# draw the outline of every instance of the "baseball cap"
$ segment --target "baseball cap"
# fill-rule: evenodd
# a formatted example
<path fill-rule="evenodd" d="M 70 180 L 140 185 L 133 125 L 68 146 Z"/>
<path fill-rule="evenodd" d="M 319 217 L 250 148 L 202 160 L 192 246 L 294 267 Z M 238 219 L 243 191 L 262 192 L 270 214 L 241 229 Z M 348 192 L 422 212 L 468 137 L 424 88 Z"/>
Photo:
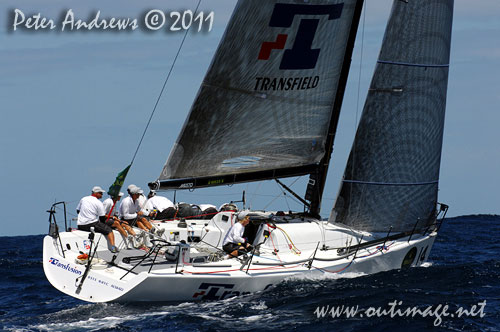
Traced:
<path fill-rule="evenodd" d="M 141 193 L 140 192 L 140 188 L 136 186 L 135 186 L 131 188 L 130 187 L 129 192 L 132 195 Z"/>
<path fill-rule="evenodd" d="M 92 189 L 92 193 L 104 193 L 105 191 L 99 186 L 94 186 Z"/>

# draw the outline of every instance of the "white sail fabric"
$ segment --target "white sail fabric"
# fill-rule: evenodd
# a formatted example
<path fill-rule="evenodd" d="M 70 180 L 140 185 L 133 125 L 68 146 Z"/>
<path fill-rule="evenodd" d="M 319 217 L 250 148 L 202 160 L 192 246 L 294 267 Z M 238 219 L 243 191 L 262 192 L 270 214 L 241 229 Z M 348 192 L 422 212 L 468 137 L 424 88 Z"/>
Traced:
<path fill-rule="evenodd" d="M 453 8 L 453 0 L 416 0 L 402 1 L 396 0 L 394 4 L 369 92 L 345 172 L 342 185 L 329 221 L 343 223 L 359 230 L 387 232 L 392 226 L 392 231 L 410 231 L 416 226 L 422 228 L 434 221 L 437 195 L 445 110 Z"/>
<path fill-rule="evenodd" d="M 331 115 L 332 104 L 335 97 L 356 1 L 352 0 L 240 0 L 237 5 L 188 117 L 158 180 L 215 176 L 310 165 L 318 163 L 324 153 L 324 144 Z"/>

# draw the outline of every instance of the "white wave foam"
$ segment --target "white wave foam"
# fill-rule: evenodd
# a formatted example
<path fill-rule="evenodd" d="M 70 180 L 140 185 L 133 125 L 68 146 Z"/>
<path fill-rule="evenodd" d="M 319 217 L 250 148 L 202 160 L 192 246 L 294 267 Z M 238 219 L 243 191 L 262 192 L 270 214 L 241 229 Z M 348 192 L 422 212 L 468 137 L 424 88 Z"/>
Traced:
<path fill-rule="evenodd" d="M 90 318 L 86 320 L 82 321 L 73 322 L 55 323 L 35 325 L 29 327 L 32 328 L 44 331 L 65 331 L 82 330 L 95 331 L 101 329 L 108 329 L 113 328 L 127 320 L 119 317 L 107 317 L 98 319 L 94 318 Z"/>
<path fill-rule="evenodd" d="M 202 318 L 207 320 L 211 320 L 215 321 L 220 320 L 224 320 L 220 317 L 211 316 L 204 314 L 199 314 L 201 315 L 197 315 L 197 317 Z"/>
<path fill-rule="evenodd" d="M 272 314 L 263 314 L 261 315 L 256 315 L 240 318 L 244 321 L 247 322 L 253 322 L 257 321 L 261 322 L 264 320 L 274 319 Z"/>
<path fill-rule="evenodd" d="M 431 262 L 425 262 L 421 264 L 420 267 L 424 267 L 425 268 L 430 267 L 434 264 Z"/>
<path fill-rule="evenodd" d="M 327 280 L 344 279 L 348 279 L 360 277 L 366 275 L 366 273 L 360 272 L 346 272 L 344 273 L 330 273 L 316 274 L 318 273 L 312 274 L 297 274 L 286 279 L 289 280 L 305 280 L 314 281 Z"/>
<path fill-rule="evenodd" d="M 10 327 L 3 327 L 5 331 L 20 332 L 32 332 L 32 330 L 26 328 Z"/>
<path fill-rule="evenodd" d="M 268 309 L 267 305 L 262 301 L 261 300 L 258 304 L 252 305 L 251 304 L 250 309 L 260 310 L 264 310 Z"/>
<path fill-rule="evenodd" d="M 168 315 L 170 311 L 157 311 L 155 312 L 146 312 L 138 314 L 129 315 L 125 315 L 121 317 L 117 317 L 113 316 L 97 318 L 89 318 L 85 320 L 75 321 L 70 321 L 29 326 L 29 328 L 37 329 L 43 331 L 72 331 L 79 330 L 96 331 L 102 329 L 110 329 L 129 321 L 136 321 L 147 317 Z M 64 311 L 72 311 L 78 308 L 63 310 Z"/>

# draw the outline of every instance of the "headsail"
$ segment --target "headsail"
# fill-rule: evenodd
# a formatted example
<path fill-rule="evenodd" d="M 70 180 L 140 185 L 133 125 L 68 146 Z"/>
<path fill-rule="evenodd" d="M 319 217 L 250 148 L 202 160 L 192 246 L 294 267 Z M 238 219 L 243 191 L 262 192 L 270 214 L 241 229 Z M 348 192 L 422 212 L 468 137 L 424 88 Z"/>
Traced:
<path fill-rule="evenodd" d="M 418 227 L 425 227 L 435 216 L 444 121 L 453 10 L 453 0 L 431 0 L 405 1 L 395 0 L 393 6 L 378 61 L 345 172 L 341 188 L 329 221 L 344 223 L 356 229 L 374 232 L 385 231 L 392 227 L 393 231 L 409 231 L 419 220 Z"/>
<path fill-rule="evenodd" d="M 188 188 L 256 180 L 276 177 L 308 174 L 314 171 L 325 152 L 325 143 L 331 116 L 332 107 L 337 91 L 355 8 L 356 0 L 252 0 L 240 0 L 237 5 L 189 115 L 164 167 L 159 179 L 162 188 Z"/>

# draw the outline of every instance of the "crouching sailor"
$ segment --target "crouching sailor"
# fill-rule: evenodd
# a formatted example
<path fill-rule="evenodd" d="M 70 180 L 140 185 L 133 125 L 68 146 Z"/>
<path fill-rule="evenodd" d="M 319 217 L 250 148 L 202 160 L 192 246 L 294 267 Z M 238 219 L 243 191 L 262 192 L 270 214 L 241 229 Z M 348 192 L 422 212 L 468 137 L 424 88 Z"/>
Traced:
<path fill-rule="evenodd" d="M 230 257 L 236 257 L 246 253 L 252 249 L 252 246 L 243 238 L 243 234 L 246 227 L 250 221 L 250 218 L 247 211 L 243 211 L 238 214 L 238 218 L 239 222 L 235 223 L 229 230 L 226 234 L 223 241 L 223 250 L 228 253 Z"/>
<path fill-rule="evenodd" d="M 109 241 L 111 246 L 110 248 L 111 252 L 116 253 L 120 250 L 115 245 L 115 241 L 111 226 L 115 222 L 111 220 L 106 221 L 105 210 L 103 203 L 98 199 L 101 199 L 105 191 L 100 186 L 95 186 L 92 190 L 92 194 L 81 199 L 77 207 L 78 219 L 77 218 L 78 230 L 90 231 L 91 227 L 94 227 L 95 231 L 106 236 Z"/>

